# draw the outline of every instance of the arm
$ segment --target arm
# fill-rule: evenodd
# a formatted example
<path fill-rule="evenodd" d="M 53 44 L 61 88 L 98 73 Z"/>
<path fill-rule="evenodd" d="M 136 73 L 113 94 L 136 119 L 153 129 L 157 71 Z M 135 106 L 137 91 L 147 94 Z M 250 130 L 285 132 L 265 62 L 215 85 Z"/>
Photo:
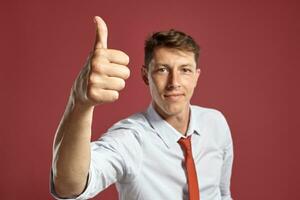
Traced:
<path fill-rule="evenodd" d="M 53 148 L 53 156 L 52 169 L 54 186 L 56 194 L 62 197 L 71 197 L 76 196 L 83 192 L 86 184 L 91 160 L 90 143 L 93 112 L 96 105 L 117 100 L 119 96 L 119 91 L 125 87 L 125 81 L 129 76 L 129 70 L 126 66 L 129 61 L 128 56 L 123 52 L 116 50 L 107 49 L 107 28 L 105 22 L 99 17 L 95 17 L 95 21 L 97 25 L 96 39 L 93 52 L 89 58 L 86 66 L 82 69 L 73 86 L 67 106 L 56 133 Z"/>
<path fill-rule="evenodd" d="M 56 193 L 61 197 L 77 196 L 83 191 L 86 183 L 90 162 L 90 149 L 91 131 L 93 107 L 86 107 L 75 105 L 71 99 L 68 103 L 65 113 L 57 130 L 54 142 L 53 151 L 53 161 L 52 165 L 53 175 L 53 179 Z"/>
<path fill-rule="evenodd" d="M 232 169 L 233 159 L 233 147 L 232 143 L 227 146 L 224 153 L 224 159 L 223 163 L 221 179 L 220 188 L 222 199 L 223 200 L 232 200 L 230 189 L 230 182 Z"/>
<path fill-rule="evenodd" d="M 233 144 L 230 130 L 226 120 L 223 115 L 222 119 L 223 123 L 223 129 L 225 130 L 226 140 L 226 145 L 224 149 L 223 162 L 222 170 L 221 173 L 221 177 L 220 188 L 222 200 L 232 200 L 230 188 L 231 175 L 232 171 L 233 159 L 234 156 L 233 151 Z"/>

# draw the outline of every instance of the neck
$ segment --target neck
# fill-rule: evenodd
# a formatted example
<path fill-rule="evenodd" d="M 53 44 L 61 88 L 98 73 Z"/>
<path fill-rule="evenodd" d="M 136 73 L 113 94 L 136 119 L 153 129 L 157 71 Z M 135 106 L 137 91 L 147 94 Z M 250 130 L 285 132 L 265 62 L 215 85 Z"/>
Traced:
<path fill-rule="evenodd" d="M 186 135 L 186 131 L 187 133 L 190 117 L 190 112 L 189 105 L 187 105 L 186 109 L 185 109 L 181 112 L 174 114 L 168 114 L 166 113 L 156 106 L 154 106 L 155 109 L 162 118 L 166 121 L 179 132 L 183 135 Z"/>

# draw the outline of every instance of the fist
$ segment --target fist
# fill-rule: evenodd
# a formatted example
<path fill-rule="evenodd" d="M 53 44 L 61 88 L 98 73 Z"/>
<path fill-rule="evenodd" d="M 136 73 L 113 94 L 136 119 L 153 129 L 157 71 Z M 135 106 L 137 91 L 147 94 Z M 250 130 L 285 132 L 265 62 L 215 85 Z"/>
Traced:
<path fill-rule="evenodd" d="M 125 80 L 130 76 L 130 71 L 127 66 L 129 62 L 129 57 L 123 52 L 118 50 L 108 49 L 107 46 L 108 29 L 104 21 L 100 17 L 96 16 L 94 20 L 96 24 L 96 37 L 94 47 L 92 52 L 89 57 L 86 65 L 81 71 L 78 76 L 73 86 L 73 94 L 75 101 L 82 103 L 82 104 L 94 106 L 102 103 L 113 102 L 119 98 L 119 93 L 125 86 Z"/>

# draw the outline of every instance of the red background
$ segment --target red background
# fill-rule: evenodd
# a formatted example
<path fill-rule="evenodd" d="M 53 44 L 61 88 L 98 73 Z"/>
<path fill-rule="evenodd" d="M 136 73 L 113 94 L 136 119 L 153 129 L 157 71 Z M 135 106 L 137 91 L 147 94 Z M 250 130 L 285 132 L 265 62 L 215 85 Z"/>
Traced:
<path fill-rule="evenodd" d="M 299 74 L 299 5 L 298 1 L 232 1 L 165 1 L 161 0 L 143 1 L 92 0 L 86 1 L 20 1 L 1 1 L 0 23 L 1 27 L 0 47 L 1 63 L 0 85 L 1 93 L 1 136 L 0 143 L 1 163 L 0 168 L 1 176 L 0 189 L 1 199 L 51 199 L 48 188 L 49 172 L 52 154 L 52 143 L 55 131 L 64 109 L 73 81 L 84 63 L 94 41 L 95 29 L 92 19 L 94 15 L 101 15 L 109 26 L 109 48 L 123 49 L 130 57 L 131 78 L 127 82 L 127 86 L 116 103 L 99 106 L 96 110 L 93 129 L 95 133 L 93 137 L 97 138 L 116 121 L 138 111 L 144 110 L 151 100 L 147 89 L 139 75 L 139 68 L 143 63 L 143 43 L 146 36 L 154 31 L 176 28 L 191 34 L 202 46 L 201 65 L 202 73 L 192 103 L 221 110 L 226 116 L 231 128 L 235 147 L 235 157 L 232 180 L 232 191 L 234 199 L 243 200 L 261 199 L 265 200 L 300 199 L 299 186 L 299 115 L 299 91 L 297 82 Z M 117 199 L 117 192 L 113 185 L 94 199 Z"/>

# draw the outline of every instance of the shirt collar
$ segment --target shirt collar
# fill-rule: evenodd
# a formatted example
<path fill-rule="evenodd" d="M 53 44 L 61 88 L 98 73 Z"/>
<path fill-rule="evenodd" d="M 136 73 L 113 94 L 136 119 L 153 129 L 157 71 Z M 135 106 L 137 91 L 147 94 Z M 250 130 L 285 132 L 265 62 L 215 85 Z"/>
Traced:
<path fill-rule="evenodd" d="M 201 131 L 201 127 L 197 126 L 195 116 L 195 112 L 192 106 L 190 106 L 190 120 L 187 133 L 186 136 L 184 136 L 160 116 L 156 111 L 151 103 L 148 108 L 146 114 L 147 117 L 152 127 L 163 141 L 169 149 L 172 145 L 176 144 L 181 137 L 188 137 L 194 133 L 198 135 L 200 135 Z"/>

